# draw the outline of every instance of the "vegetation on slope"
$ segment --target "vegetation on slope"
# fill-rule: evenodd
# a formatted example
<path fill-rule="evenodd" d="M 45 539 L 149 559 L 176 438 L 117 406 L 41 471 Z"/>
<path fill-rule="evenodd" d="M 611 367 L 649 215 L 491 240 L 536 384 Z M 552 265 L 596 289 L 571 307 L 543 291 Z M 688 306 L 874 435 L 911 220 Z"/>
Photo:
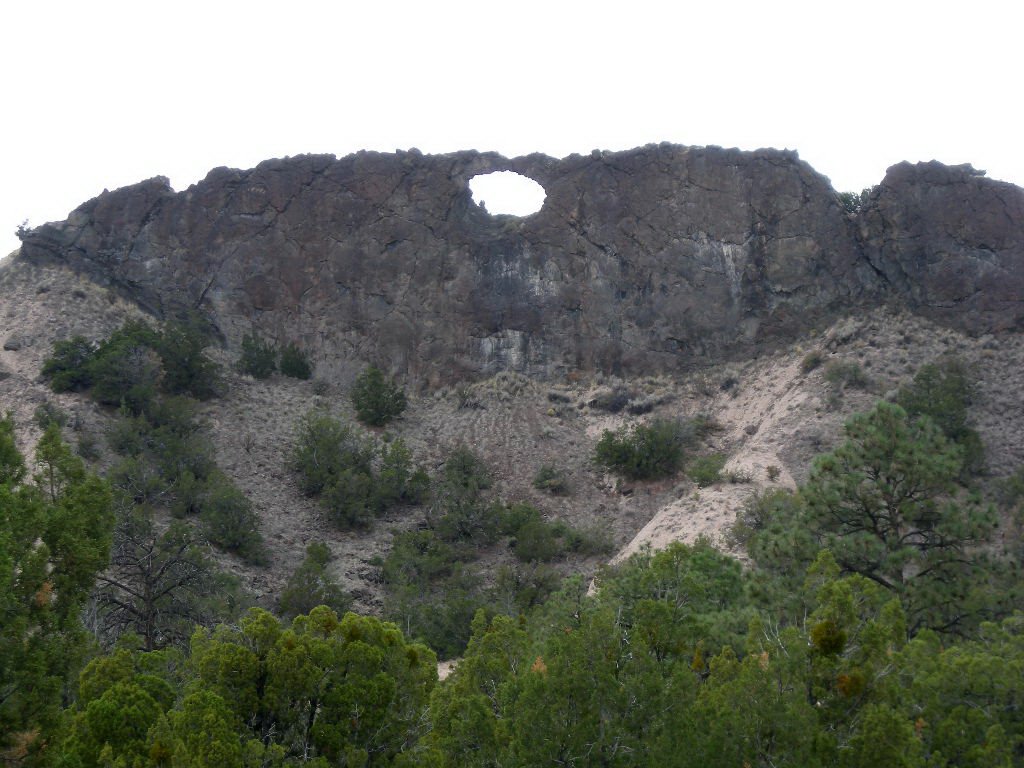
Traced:
<path fill-rule="evenodd" d="M 466 447 L 455 450 L 415 498 L 400 493 L 414 472 L 411 453 L 397 440 L 378 445 L 335 418 L 315 411 L 304 420 L 291 462 L 297 478 L 331 510 L 338 498 L 363 500 L 360 525 L 374 524 L 380 502 L 423 505 L 423 526 L 395 536 L 393 550 L 380 564 L 388 595 L 384 611 L 396 624 L 339 612 L 349 603 L 329 574 L 327 548 L 312 546 L 281 596 L 278 617 L 245 604 L 202 555 L 213 527 L 191 524 L 211 503 L 212 455 L 189 408 L 164 392 L 137 398 L 131 385 L 113 441 L 133 464 L 112 471 L 113 488 L 87 473 L 60 440 L 60 425 L 52 422 L 38 450 L 39 470 L 30 481 L 9 420 L 0 423 L 1 578 L 7 578 L 0 645 L 1 759 L 26 765 L 100 766 L 236 765 L 611 766 L 992 766 L 1024 763 L 1024 618 L 1019 584 L 1020 546 L 999 547 L 994 509 L 978 484 L 964 408 L 970 393 L 954 368 L 926 369 L 894 399 L 848 421 L 841 445 L 818 457 L 800 489 L 754 496 L 730 532 L 751 558 L 747 569 L 705 541 L 641 553 L 599 575 L 594 592 L 578 577 L 560 581 L 546 563 L 588 543 L 585 536 L 525 504 L 496 497 L 486 463 Z M 477 552 L 505 551 L 512 565 L 485 584 L 475 566 Z M 433 650 L 408 638 L 424 638 L 443 655 L 465 651 L 452 676 L 438 684 Z M 1021 483 L 1015 476 L 999 486 L 998 503 L 1019 508 Z M 163 530 L 151 512 L 162 507 L 184 521 Z M 83 615 L 105 648 L 89 650 Z M 135 593 L 162 593 L 165 603 L 148 603 Z M 99 612 L 83 611 L 91 589 Z M 647 466 L 641 454 L 622 466 Z"/>

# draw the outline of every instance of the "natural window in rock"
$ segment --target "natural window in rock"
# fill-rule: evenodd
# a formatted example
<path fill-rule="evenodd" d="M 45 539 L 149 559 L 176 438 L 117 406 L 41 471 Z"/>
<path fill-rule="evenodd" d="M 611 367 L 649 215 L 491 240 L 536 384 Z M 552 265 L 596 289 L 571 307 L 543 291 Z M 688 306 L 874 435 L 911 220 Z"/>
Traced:
<path fill-rule="evenodd" d="M 534 180 L 510 171 L 500 171 L 475 176 L 468 183 L 475 203 L 492 215 L 528 216 L 539 211 L 543 205 L 546 195 L 544 188 Z"/>

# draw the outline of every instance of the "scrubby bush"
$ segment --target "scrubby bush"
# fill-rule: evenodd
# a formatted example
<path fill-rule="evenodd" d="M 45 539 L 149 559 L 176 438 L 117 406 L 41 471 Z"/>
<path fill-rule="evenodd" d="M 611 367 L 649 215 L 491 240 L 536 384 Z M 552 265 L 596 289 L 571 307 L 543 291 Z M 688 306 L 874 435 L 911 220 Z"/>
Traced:
<path fill-rule="evenodd" d="M 36 425 L 41 429 L 45 431 L 51 424 L 56 424 L 58 428 L 62 428 L 68 424 L 68 414 L 55 404 L 46 401 L 40 405 L 34 410 L 33 419 Z"/>
<path fill-rule="evenodd" d="M 335 482 L 346 468 L 364 473 L 370 473 L 374 449 L 368 442 L 353 432 L 351 428 L 322 411 L 312 410 L 303 417 L 299 425 L 299 433 L 292 451 L 290 466 L 298 475 L 300 488 L 306 495 L 318 495 Z"/>
<path fill-rule="evenodd" d="M 378 495 L 384 508 L 399 503 L 420 504 L 425 502 L 429 493 L 430 480 L 423 468 L 414 466 L 411 452 L 403 440 L 399 438 L 384 446 L 381 450 L 380 468 L 376 485 Z"/>
<path fill-rule="evenodd" d="M 351 394 L 351 400 L 359 421 L 371 426 L 383 426 L 401 414 L 407 406 L 407 400 L 404 393 L 394 380 L 386 378 L 383 372 L 374 366 L 370 366 L 361 373 L 355 381 Z"/>
<path fill-rule="evenodd" d="M 203 400 L 218 395 L 221 387 L 219 367 L 204 354 L 207 339 L 200 320 L 194 318 L 182 323 L 169 323 L 161 332 L 140 321 L 129 321 L 97 345 L 80 336 L 55 343 L 52 355 L 44 361 L 42 372 L 55 392 L 91 390 L 92 397 L 102 404 L 117 406 L 124 404 L 136 415 L 149 407 L 158 392 L 189 395 Z"/>
<path fill-rule="evenodd" d="M 824 379 L 834 387 L 839 388 L 847 387 L 864 389 L 869 386 L 870 381 L 859 364 L 853 361 L 837 361 L 830 361 L 824 368 Z"/>
<path fill-rule="evenodd" d="M 267 379 L 277 370 L 277 351 L 271 343 L 262 339 L 256 332 L 244 336 L 242 341 L 240 355 L 236 365 L 238 371 L 258 379 Z"/>
<path fill-rule="evenodd" d="M 911 416 L 927 416 L 940 428 L 946 437 L 960 446 L 964 453 L 964 469 L 968 474 L 980 472 L 984 465 L 984 448 L 978 432 L 968 426 L 968 409 L 975 395 L 973 383 L 966 367 L 961 360 L 950 359 L 921 367 L 910 384 L 901 388 L 897 393 L 896 402 Z"/>
<path fill-rule="evenodd" d="M 400 626 L 407 636 L 423 639 L 444 658 L 456 657 L 463 651 L 468 640 L 470 622 L 475 612 L 486 603 L 480 579 L 466 567 L 455 548 L 441 539 L 431 530 L 405 532 L 397 535 L 382 568 L 382 578 L 386 586 L 385 615 Z"/>
<path fill-rule="evenodd" d="M 203 502 L 200 517 L 206 537 L 215 545 L 236 554 L 250 564 L 264 564 L 268 560 L 262 536 L 259 531 L 259 521 L 250 501 L 230 480 L 218 474 L 209 480 L 207 496 Z"/>
<path fill-rule="evenodd" d="M 320 605 L 326 605 L 339 615 L 343 615 L 351 606 L 352 601 L 330 573 L 329 564 L 332 558 L 330 550 L 325 543 L 315 542 L 307 546 L 305 559 L 292 574 L 282 590 L 278 600 L 278 612 L 283 618 L 291 619 L 298 615 L 305 614 Z"/>
<path fill-rule="evenodd" d="M 822 352 L 818 350 L 814 350 L 805 355 L 801 362 L 801 372 L 806 375 L 821 366 L 824 360 Z"/>
<path fill-rule="evenodd" d="M 302 380 L 308 380 L 312 377 L 313 367 L 306 352 L 293 343 L 289 343 L 281 349 L 279 367 L 280 371 L 283 375 Z"/>
<path fill-rule="evenodd" d="M 498 539 L 502 532 L 501 505 L 486 501 L 482 493 L 491 486 L 491 476 L 486 464 L 466 446 L 459 446 L 452 451 L 447 458 L 439 481 L 435 490 L 430 517 L 430 521 L 440 536 L 451 542 L 469 541 L 481 544 L 491 544 Z"/>
<path fill-rule="evenodd" d="M 625 388 L 620 386 L 607 388 L 598 391 L 589 403 L 590 407 L 611 413 L 619 413 L 626 407 L 630 400 L 630 392 Z"/>
<path fill-rule="evenodd" d="M 700 487 L 706 487 L 722 481 L 721 473 L 727 458 L 721 454 L 711 454 L 711 455 L 695 457 L 690 463 L 687 469 L 687 473 L 691 480 Z"/>
<path fill-rule="evenodd" d="M 564 471 L 551 465 L 545 464 L 540 467 L 533 480 L 533 488 L 543 491 L 555 496 L 561 496 L 568 495 L 570 491 L 568 480 Z"/>
<path fill-rule="evenodd" d="M 330 520 L 341 529 L 350 529 L 365 528 L 383 508 L 372 474 L 355 468 L 345 467 L 324 490 L 321 500 Z"/>
<path fill-rule="evenodd" d="M 140 414 L 150 405 L 157 394 L 163 377 L 162 361 L 157 351 L 159 340 L 158 334 L 145 323 L 129 321 L 100 344 L 89 364 L 92 397 L 101 404 L 115 406 L 125 406 L 133 413 Z"/>
<path fill-rule="evenodd" d="M 191 316 L 185 320 L 168 324 L 160 335 L 156 349 L 161 358 L 163 367 L 163 390 L 171 394 L 188 395 L 200 400 L 205 400 L 218 396 L 223 388 L 220 366 L 208 357 L 204 351 L 210 341 L 204 321 L 196 316 Z"/>
<path fill-rule="evenodd" d="M 653 479 L 673 476 L 683 463 L 685 434 L 679 422 L 664 420 L 655 420 L 647 424 L 640 424 L 614 432 L 605 430 L 596 447 L 595 460 L 598 464 L 631 480 Z"/>
<path fill-rule="evenodd" d="M 52 353 L 44 362 L 42 368 L 42 376 L 49 380 L 53 392 L 80 391 L 88 389 L 92 384 L 92 377 L 89 365 L 96 350 L 97 345 L 78 334 L 71 339 L 55 342 Z"/>
<path fill-rule="evenodd" d="M 419 504 L 425 500 L 429 487 L 429 480 L 422 469 L 413 466 L 411 453 L 400 438 L 380 450 L 379 471 L 375 466 L 376 447 L 372 441 L 360 436 L 332 416 L 313 410 L 302 419 L 290 462 L 292 469 L 298 474 L 300 487 L 307 495 L 319 495 L 331 521 L 343 528 L 365 527 L 374 518 L 396 504 Z"/>
<path fill-rule="evenodd" d="M 100 455 L 96 438 L 92 433 L 83 431 L 78 434 L 76 450 L 79 456 L 87 461 L 94 461 L 98 459 Z"/>

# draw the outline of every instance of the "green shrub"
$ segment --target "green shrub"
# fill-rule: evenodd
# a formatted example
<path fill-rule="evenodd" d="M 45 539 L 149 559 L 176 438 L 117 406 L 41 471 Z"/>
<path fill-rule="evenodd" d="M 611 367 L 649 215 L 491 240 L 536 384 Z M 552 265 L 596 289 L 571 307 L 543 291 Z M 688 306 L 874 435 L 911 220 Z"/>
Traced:
<path fill-rule="evenodd" d="M 517 558 L 524 562 L 548 562 L 561 556 L 565 551 L 566 547 L 563 537 L 564 530 L 560 527 L 548 524 L 538 518 L 521 526 L 517 532 L 512 545 L 513 550 Z"/>
<path fill-rule="evenodd" d="M 7 484 L 13 485 L 19 482 L 24 476 L 26 472 L 26 466 L 23 457 L 18 449 L 15 434 L 15 426 L 12 412 L 8 411 L 0 421 L 0 485 Z"/>
<path fill-rule="evenodd" d="M 476 611 L 487 603 L 479 578 L 467 569 L 454 548 L 431 531 L 412 531 L 397 535 L 382 568 L 382 576 L 387 592 L 384 609 L 385 616 L 399 625 L 407 637 L 419 638 L 426 642 L 444 658 L 456 657 L 464 650 L 469 638 L 470 623 Z"/>
<path fill-rule="evenodd" d="M 202 510 L 204 502 L 207 496 L 207 486 L 205 482 L 199 479 L 190 471 L 186 470 L 179 477 L 174 487 L 175 498 L 171 505 L 171 512 L 175 517 L 182 518 L 197 514 Z"/>
<path fill-rule="evenodd" d="M 158 391 L 174 394 L 186 394 L 203 400 L 218 395 L 222 386 L 219 367 L 204 354 L 207 338 L 198 319 L 192 319 L 186 322 L 169 324 L 161 333 L 142 321 L 128 321 L 99 344 L 89 342 L 81 336 L 55 343 L 52 355 L 44 361 L 42 372 L 55 392 L 91 390 L 92 397 L 102 404 L 118 406 L 124 404 L 137 414 L 149 406 Z"/>
<path fill-rule="evenodd" d="M 217 476 L 209 484 L 207 498 L 203 501 L 200 517 L 206 537 L 214 545 L 236 554 L 250 564 L 265 564 L 268 560 L 262 536 L 259 531 L 259 520 L 248 498 L 227 477 Z"/>
<path fill-rule="evenodd" d="M 292 451 L 290 466 L 298 475 L 300 488 L 306 495 L 318 495 L 335 482 L 344 470 L 351 469 L 370 475 L 374 448 L 338 420 L 323 412 L 314 409 L 307 413 L 300 422 L 297 439 Z"/>
<path fill-rule="evenodd" d="M 560 587 L 561 578 L 557 571 L 550 566 L 540 563 L 534 562 L 522 565 L 502 566 L 498 569 L 492 594 L 496 609 L 500 612 L 510 616 L 522 615 L 542 603 Z"/>
<path fill-rule="evenodd" d="M 490 471 L 484 461 L 465 445 L 461 445 L 454 448 L 445 461 L 443 472 L 444 483 L 450 487 L 469 492 L 475 492 L 488 489 L 491 485 L 491 478 Z"/>
<path fill-rule="evenodd" d="M 92 433 L 83 431 L 78 434 L 76 450 L 79 456 L 87 461 L 94 461 L 98 459 L 100 455 L 96 438 Z"/>
<path fill-rule="evenodd" d="M 178 395 L 189 395 L 200 400 L 206 400 L 219 395 L 223 388 L 220 366 L 208 357 L 204 351 L 210 340 L 203 321 L 195 315 L 184 321 L 169 323 L 159 337 L 156 349 L 162 360 L 163 372 L 163 388 L 165 392 Z"/>
<path fill-rule="evenodd" d="M 383 426 L 401 414 L 407 406 L 407 400 L 403 391 L 393 380 L 389 380 L 377 367 L 370 366 L 357 377 L 351 393 L 352 404 L 360 421 L 371 426 Z"/>
<path fill-rule="evenodd" d="M 555 496 L 569 495 L 570 489 L 565 472 L 551 465 L 544 464 L 540 467 L 533 480 L 533 488 L 543 491 Z"/>
<path fill-rule="evenodd" d="M 399 439 L 381 449 L 380 471 L 376 472 L 374 466 L 376 448 L 372 442 L 362 438 L 336 419 L 315 410 L 308 413 L 300 423 L 299 434 L 290 462 L 292 469 L 298 473 L 300 487 L 307 495 L 319 495 L 330 519 L 337 525 L 345 529 L 364 527 L 375 517 L 394 505 L 402 503 L 417 504 L 424 502 L 429 489 L 429 480 L 422 469 L 413 467 L 411 454 L 403 441 Z"/>
<path fill-rule="evenodd" d="M 376 485 L 381 504 L 385 507 L 400 503 L 415 504 L 422 504 L 428 496 L 430 481 L 425 471 L 420 467 L 414 467 L 411 452 L 403 440 L 399 438 L 384 446 L 381 451 L 380 469 Z"/>
<path fill-rule="evenodd" d="M 66 412 L 58 406 L 47 401 L 40 405 L 34 410 L 33 419 L 37 426 L 44 431 L 52 424 L 56 424 L 58 428 L 62 428 L 68 424 L 68 416 Z"/>
<path fill-rule="evenodd" d="M 691 480 L 700 487 L 706 487 L 721 481 L 721 472 L 726 462 L 726 457 L 721 454 L 711 454 L 711 455 L 695 457 L 688 466 L 687 473 Z"/>
<path fill-rule="evenodd" d="M 346 530 L 350 529 L 365 528 L 383 508 L 381 499 L 372 474 L 355 468 L 345 467 L 324 490 L 321 500 L 330 520 L 338 527 Z"/>
<path fill-rule="evenodd" d="M 984 466 L 984 447 L 977 432 L 968 426 L 968 409 L 975 396 L 973 383 L 966 367 L 962 361 L 952 359 L 920 367 L 911 384 L 900 388 L 895 401 L 912 417 L 927 416 L 940 428 L 946 437 L 960 446 L 964 453 L 964 471 L 969 474 L 980 472 Z"/>
<path fill-rule="evenodd" d="M 152 464 L 145 456 L 126 458 L 112 468 L 108 476 L 111 485 L 123 493 L 136 504 L 150 504 L 164 500 L 170 489 L 170 484 L 157 467 Z"/>
<path fill-rule="evenodd" d="M 264 340 L 256 333 L 244 335 L 242 342 L 240 356 L 236 364 L 236 368 L 240 373 L 247 374 L 257 379 L 267 379 L 277 370 L 277 351 L 271 343 Z"/>
<path fill-rule="evenodd" d="M 318 541 L 307 546 L 305 559 L 291 575 L 281 592 L 278 601 L 278 612 L 283 618 L 291 619 L 298 615 L 307 614 L 315 607 L 322 605 L 328 606 L 340 616 L 349 610 L 353 599 L 344 591 L 330 573 L 328 567 L 332 558 L 328 546 Z"/>
<path fill-rule="evenodd" d="M 280 371 L 283 375 L 302 380 L 308 380 L 312 377 L 313 369 L 312 365 L 307 354 L 294 343 L 290 343 L 281 348 L 279 367 Z"/>
<path fill-rule="evenodd" d="M 547 562 L 571 553 L 587 555 L 606 553 L 611 550 L 611 542 L 607 535 L 591 531 L 578 530 L 559 520 L 544 521 L 539 511 L 531 505 L 519 503 L 506 506 L 501 514 L 501 532 L 512 537 L 510 545 L 517 558 L 523 562 Z"/>
<path fill-rule="evenodd" d="M 88 367 L 92 381 L 91 396 L 100 404 L 115 406 L 124 406 L 135 414 L 141 413 L 150 405 L 157 395 L 163 374 L 161 358 L 156 351 L 158 340 L 157 333 L 147 325 L 140 322 L 128 322 L 100 344 Z"/>
<path fill-rule="evenodd" d="M 459 446 L 451 452 L 445 462 L 441 478 L 435 490 L 431 522 L 442 537 L 449 541 L 469 541 L 481 544 L 493 543 L 502 534 L 501 505 L 486 502 L 482 492 L 491 486 L 490 472 L 484 462 L 466 446 Z"/>
<path fill-rule="evenodd" d="M 672 476 L 678 471 L 683 461 L 685 432 L 679 423 L 666 420 L 655 420 L 647 424 L 641 424 L 615 432 L 605 430 L 596 447 L 595 460 L 598 464 L 631 480 L 655 479 Z"/>
<path fill-rule="evenodd" d="M 67 340 L 55 342 L 52 353 L 44 362 L 42 368 L 42 376 L 49 380 L 51 388 L 54 392 L 87 390 L 92 384 L 92 377 L 89 365 L 98 346 L 79 335 Z"/>

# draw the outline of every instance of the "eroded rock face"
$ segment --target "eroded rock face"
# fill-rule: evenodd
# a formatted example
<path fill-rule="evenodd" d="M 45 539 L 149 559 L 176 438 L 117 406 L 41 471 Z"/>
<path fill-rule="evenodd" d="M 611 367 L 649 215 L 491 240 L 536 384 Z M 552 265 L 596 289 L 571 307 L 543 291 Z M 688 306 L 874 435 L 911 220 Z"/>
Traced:
<path fill-rule="evenodd" d="M 45 225 L 23 235 L 22 258 L 61 261 L 117 288 L 160 317 L 191 306 L 208 311 L 231 345 L 253 328 L 280 341 L 295 341 L 312 351 L 323 374 L 370 360 L 422 384 L 434 385 L 508 368 L 546 377 L 583 369 L 635 374 L 677 370 L 787 340 L 843 311 L 892 299 L 973 331 L 1022 325 L 1024 190 L 982 178 L 970 169 L 929 164 L 895 166 L 856 218 L 845 213 L 828 181 L 790 152 L 661 146 L 553 160 L 541 154 L 513 159 L 470 151 L 447 155 L 361 153 L 343 158 L 310 156 L 268 161 L 249 171 L 216 169 L 197 185 L 176 194 L 162 177 L 101 195 L 73 212 L 65 222 Z M 514 170 L 543 184 L 548 196 L 541 212 L 526 218 L 490 216 L 471 201 L 469 178 L 496 170 Z"/>
<path fill-rule="evenodd" d="M 914 164 L 904 163 L 891 167 L 881 185 L 874 189 L 859 224 L 865 255 L 890 283 L 892 293 L 919 313 L 974 333 L 1020 328 L 1024 322 L 1024 190 L 1013 185 L 991 180 L 968 165 L 950 167 L 935 162 Z"/>

